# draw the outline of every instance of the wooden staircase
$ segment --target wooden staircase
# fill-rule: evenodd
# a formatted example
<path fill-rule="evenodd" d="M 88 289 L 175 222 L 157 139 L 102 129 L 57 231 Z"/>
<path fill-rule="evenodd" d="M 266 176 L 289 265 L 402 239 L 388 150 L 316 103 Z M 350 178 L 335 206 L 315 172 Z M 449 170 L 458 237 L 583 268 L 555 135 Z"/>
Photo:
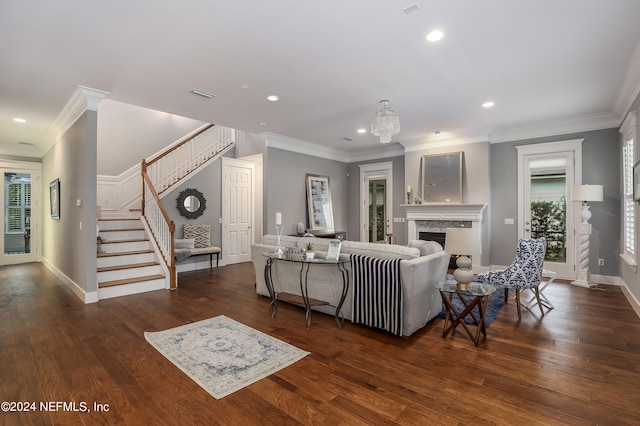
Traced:
<path fill-rule="evenodd" d="M 163 269 L 158 260 L 145 230 L 139 218 L 131 218 L 129 219 L 98 219 L 99 235 L 102 239 L 102 252 L 97 257 L 97 266 L 98 300 L 166 288 L 166 280 Z"/>

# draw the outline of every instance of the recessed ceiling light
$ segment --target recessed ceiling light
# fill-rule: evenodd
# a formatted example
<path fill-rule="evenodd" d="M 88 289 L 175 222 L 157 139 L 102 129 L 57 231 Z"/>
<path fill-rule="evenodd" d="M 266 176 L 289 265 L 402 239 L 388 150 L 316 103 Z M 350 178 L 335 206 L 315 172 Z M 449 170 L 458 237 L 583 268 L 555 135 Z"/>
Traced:
<path fill-rule="evenodd" d="M 265 122 L 260 122 L 259 125 L 262 126 L 267 126 L 267 123 Z"/>
<path fill-rule="evenodd" d="M 211 93 L 199 89 L 195 89 L 195 88 L 190 91 L 190 93 L 203 97 L 204 97 L 209 99 L 214 97 L 215 95 Z"/>
<path fill-rule="evenodd" d="M 442 39 L 444 35 L 441 31 L 437 30 L 435 30 L 431 32 L 426 36 L 427 41 L 433 42 L 438 41 Z"/>
<path fill-rule="evenodd" d="M 360 134 L 363 134 L 367 132 L 368 131 L 364 128 L 360 128 L 356 131 Z"/>
<path fill-rule="evenodd" d="M 26 123 L 27 121 L 26 119 L 20 118 L 14 118 L 14 121 L 20 123 Z"/>
<path fill-rule="evenodd" d="M 440 135 L 441 131 L 438 130 L 433 133 L 436 135 Z"/>
<path fill-rule="evenodd" d="M 275 95 L 271 95 L 267 97 L 267 100 L 274 102 L 279 100 L 279 97 Z"/>
<path fill-rule="evenodd" d="M 485 108 L 489 108 L 494 106 L 496 104 L 492 101 L 489 101 L 485 102 L 481 105 Z"/>

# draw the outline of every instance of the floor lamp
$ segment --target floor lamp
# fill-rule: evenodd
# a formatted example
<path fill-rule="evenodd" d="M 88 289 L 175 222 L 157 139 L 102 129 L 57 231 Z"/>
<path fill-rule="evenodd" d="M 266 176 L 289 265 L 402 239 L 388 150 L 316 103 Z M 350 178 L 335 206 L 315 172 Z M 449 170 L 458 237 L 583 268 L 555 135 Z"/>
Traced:
<path fill-rule="evenodd" d="M 572 202 L 582 202 L 581 217 L 581 223 L 579 229 L 580 244 L 579 259 L 579 265 L 577 279 L 570 284 L 586 287 L 590 287 L 589 278 L 589 260 L 590 238 L 592 227 L 589 221 L 592 215 L 589 209 L 588 202 L 603 202 L 603 185 L 578 185 L 572 187 L 571 196 L 570 198 Z"/>

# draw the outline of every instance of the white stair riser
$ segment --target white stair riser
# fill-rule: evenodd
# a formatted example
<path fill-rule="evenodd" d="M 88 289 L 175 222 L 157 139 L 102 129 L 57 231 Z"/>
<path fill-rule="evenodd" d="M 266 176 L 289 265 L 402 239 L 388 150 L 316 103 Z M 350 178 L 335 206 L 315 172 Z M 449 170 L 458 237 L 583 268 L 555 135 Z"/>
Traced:
<path fill-rule="evenodd" d="M 138 230 L 133 230 L 111 231 L 106 231 L 102 230 L 99 234 L 104 241 L 125 240 L 140 239 L 144 239 L 146 236 L 145 232 L 142 228 Z"/>
<path fill-rule="evenodd" d="M 129 264 L 146 263 L 155 261 L 155 256 L 153 252 L 147 253 L 124 255 L 118 256 L 98 257 L 97 262 L 97 267 L 101 268 Z"/>
<path fill-rule="evenodd" d="M 156 290 L 165 289 L 166 281 L 165 279 L 158 279 L 137 283 L 101 288 L 98 289 L 98 296 L 99 300 L 128 295 L 146 292 Z"/>
<path fill-rule="evenodd" d="M 150 245 L 149 241 L 135 241 L 133 242 L 112 243 L 102 244 L 102 250 L 106 253 L 116 253 L 133 251 L 150 250 Z"/>
<path fill-rule="evenodd" d="M 121 220 L 98 221 L 98 226 L 100 230 L 121 229 L 138 228 L 142 227 L 139 219 L 125 219 Z"/>
<path fill-rule="evenodd" d="M 160 265 L 151 265 L 153 266 L 137 267 L 131 268 L 99 272 L 97 274 L 97 281 L 100 283 L 117 280 L 135 278 L 159 274 L 163 274 Z"/>

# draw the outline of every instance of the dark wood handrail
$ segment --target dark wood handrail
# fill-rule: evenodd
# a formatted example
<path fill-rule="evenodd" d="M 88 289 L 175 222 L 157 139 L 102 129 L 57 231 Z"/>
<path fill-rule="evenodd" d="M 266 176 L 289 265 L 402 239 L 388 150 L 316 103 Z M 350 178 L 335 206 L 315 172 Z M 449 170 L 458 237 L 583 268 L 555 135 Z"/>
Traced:
<path fill-rule="evenodd" d="M 153 158 L 146 162 L 147 166 L 152 164 L 158 161 L 184 145 L 197 137 L 201 134 L 205 132 L 215 126 L 214 124 L 209 124 L 194 134 L 188 137 L 166 151 Z"/>

